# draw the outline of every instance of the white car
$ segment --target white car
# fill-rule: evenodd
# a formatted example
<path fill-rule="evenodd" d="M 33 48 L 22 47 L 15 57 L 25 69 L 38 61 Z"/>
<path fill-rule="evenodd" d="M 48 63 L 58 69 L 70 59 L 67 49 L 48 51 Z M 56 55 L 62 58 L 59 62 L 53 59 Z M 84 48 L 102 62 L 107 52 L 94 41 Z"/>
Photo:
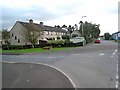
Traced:
<path fill-rule="evenodd" d="M 83 47 L 86 43 L 86 39 L 85 41 L 84 37 L 73 37 L 75 38 L 70 38 L 70 42 L 75 43 L 81 43 L 81 44 Z"/>

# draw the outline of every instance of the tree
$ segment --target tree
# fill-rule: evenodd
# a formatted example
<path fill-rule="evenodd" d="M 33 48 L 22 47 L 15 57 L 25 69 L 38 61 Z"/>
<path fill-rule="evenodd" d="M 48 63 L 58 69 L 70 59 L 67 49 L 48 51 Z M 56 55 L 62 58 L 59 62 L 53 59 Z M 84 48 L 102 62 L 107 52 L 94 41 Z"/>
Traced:
<path fill-rule="evenodd" d="M 10 44 L 10 32 L 6 29 L 2 29 L 2 39 L 3 39 L 5 44 Z"/>
<path fill-rule="evenodd" d="M 8 50 L 9 49 L 10 41 L 10 32 L 6 29 L 2 29 L 2 40 L 4 41 L 5 45 L 7 45 Z"/>
<path fill-rule="evenodd" d="M 104 33 L 105 40 L 109 40 L 111 37 L 112 36 L 108 33 Z"/>
<path fill-rule="evenodd" d="M 74 30 L 78 30 L 78 27 L 76 23 L 74 26 Z"/>
<path fill-rule="evenodd" d="M 63 34 L 62 39 L 68 39 L 69 41 L 70 37 L 69 35 L 64 35 Z"/>
<path fill-rule="evenodd" d="M 29 29 L 26 31 L 25 32 L 25 36 L 27 40 L 31 43 L 33 48 L 35 47 L 35 44 L 37 44 L 39 38 L 41 38 L 43 34 L 43 30 L 38 27 L 36 27 L 33 25 L 29 25 Z"/>
<path fill-rule="evenodd" d="M 93 38 L 98 38 L 100 34 L 99 23 L 98 25 L 94 24 L 93 25 L 92 29 L 93 27 L 93 32 L 92 35 L 93 33 Z"/>
<path fill-rule="evenodd" d="M 70 34 L 71 36 L 72 30 L 73 29 L 71 25 L 68 26 L 68 31 Z"/>
<path fill-rule="evenodd" d="M 100 27 L 99 23 L 98 25 L 90 23 L 87 22 L 87 20 L 84 24 L 81 20 L 80 22 L 80 26 L 79 31 L 85 39 L 88 44 L 89 40 L 96 38 L 98 38 L 100 33 L 99 25 Z"/>
<path fill-rule="evenodd" d="M 58 28 L 60 28 L 60 25 L 55 26 Z"/>
<path fill-rule="evenodd" d="M 65 24 L 61 27 L 63 28 L 67 28 L 67 26 Z"/>

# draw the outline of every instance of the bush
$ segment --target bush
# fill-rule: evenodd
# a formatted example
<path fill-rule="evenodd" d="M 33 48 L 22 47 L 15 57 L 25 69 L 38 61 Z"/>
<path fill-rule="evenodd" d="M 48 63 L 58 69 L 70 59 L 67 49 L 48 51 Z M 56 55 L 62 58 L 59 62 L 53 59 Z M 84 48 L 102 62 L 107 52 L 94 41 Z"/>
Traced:
<path fill-rule="evenodd" d="M 70 37 L 69 35 L 64 35 L 63 34 L 62 39 L 68 39 L 69 41 Z"/>
<path fill-rule="evenodd" d="M 52 38 L 48 38 L 47 40 L 52 40 Z"/>
<path fill-rule="evenodd" d="M 7 49 L 12 50 L 17 49 L 15 50 L 20 49 L 27 49 L 32 48 L 32 45 L 12 45 L 6 46 L 8 45 L 2 45 L 2 49 L 5 50 L 9 50 Z"/>
<path fill-rule="evenodd" d="M 57 37 L 57 40 L 61 39 L 59 38 L 61 37 Z"/>
<path fill-rule="evenodd" d="M 50 40 L 49 39 L 48 44 L 64 44 L 64 40 Z"/>
<path fill-rule="evenodd" d="M 55 38 L 52 38 L 52 40 L 55 40 Z"/>
<path fill-rule="evenodd" d="M 70 40 L 66 39 L 63 41 L 66 43 L 71 43 Z"/>

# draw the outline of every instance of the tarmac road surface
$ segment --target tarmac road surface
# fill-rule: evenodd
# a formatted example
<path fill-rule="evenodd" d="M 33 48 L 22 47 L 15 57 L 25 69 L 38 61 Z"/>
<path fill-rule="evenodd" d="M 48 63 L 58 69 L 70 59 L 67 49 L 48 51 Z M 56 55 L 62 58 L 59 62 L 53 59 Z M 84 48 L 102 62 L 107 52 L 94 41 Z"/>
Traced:
<path fill-rule="evenodd" d="M 72 84 L 66 76 L 57 70 L 48 66 L 44 65 L 36 64 L 20 63 L 13 63 L 15 64 L 9 63 L 3 63 L 3 69 L 4 69 L 2 74 L 3 76 L 2 80 L 3 82 L 3 86 L 1 87 L 6 88 L 73 88 L 73 86 Z M 75 89 L 71 89 L 73 90 Z"/>

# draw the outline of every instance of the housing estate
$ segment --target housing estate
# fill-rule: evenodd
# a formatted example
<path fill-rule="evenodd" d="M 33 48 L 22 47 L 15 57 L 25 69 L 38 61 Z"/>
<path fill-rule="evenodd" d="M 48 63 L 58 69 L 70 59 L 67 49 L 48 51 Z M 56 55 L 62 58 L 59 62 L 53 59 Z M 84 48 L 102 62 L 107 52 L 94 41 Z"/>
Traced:
<path fill-rule="evenodd" d="M 39 41 L 35 44 L 39 44 L 40 42 L 40 40 L 47 40 L 51 38 L 54 38 L 56 41 L 57 37 L 60 37 L 61 39 L 62 36 L 67 34 L 67 31 L 59 27 L 60 28 L 56 27 L 48 26 L 43 24 L 43 22 L 40 22 L 40 24 L 34 23 L 32 19 L 30 19 L 29 22 L 25 22 L 17 21 L 14 25 L 10 31 L 11 39 L 10 37 L 11 41 L 11 45 L 27 45 L 31 44 L 27 39 L 25 33 L 25 31 L 27 31 L 31 32 L 32 35 L 32 33 L 31 31 L 39 30 L 37 31 L 42 30 L 42 35 L 37 38 L 37 41 Z"/>

